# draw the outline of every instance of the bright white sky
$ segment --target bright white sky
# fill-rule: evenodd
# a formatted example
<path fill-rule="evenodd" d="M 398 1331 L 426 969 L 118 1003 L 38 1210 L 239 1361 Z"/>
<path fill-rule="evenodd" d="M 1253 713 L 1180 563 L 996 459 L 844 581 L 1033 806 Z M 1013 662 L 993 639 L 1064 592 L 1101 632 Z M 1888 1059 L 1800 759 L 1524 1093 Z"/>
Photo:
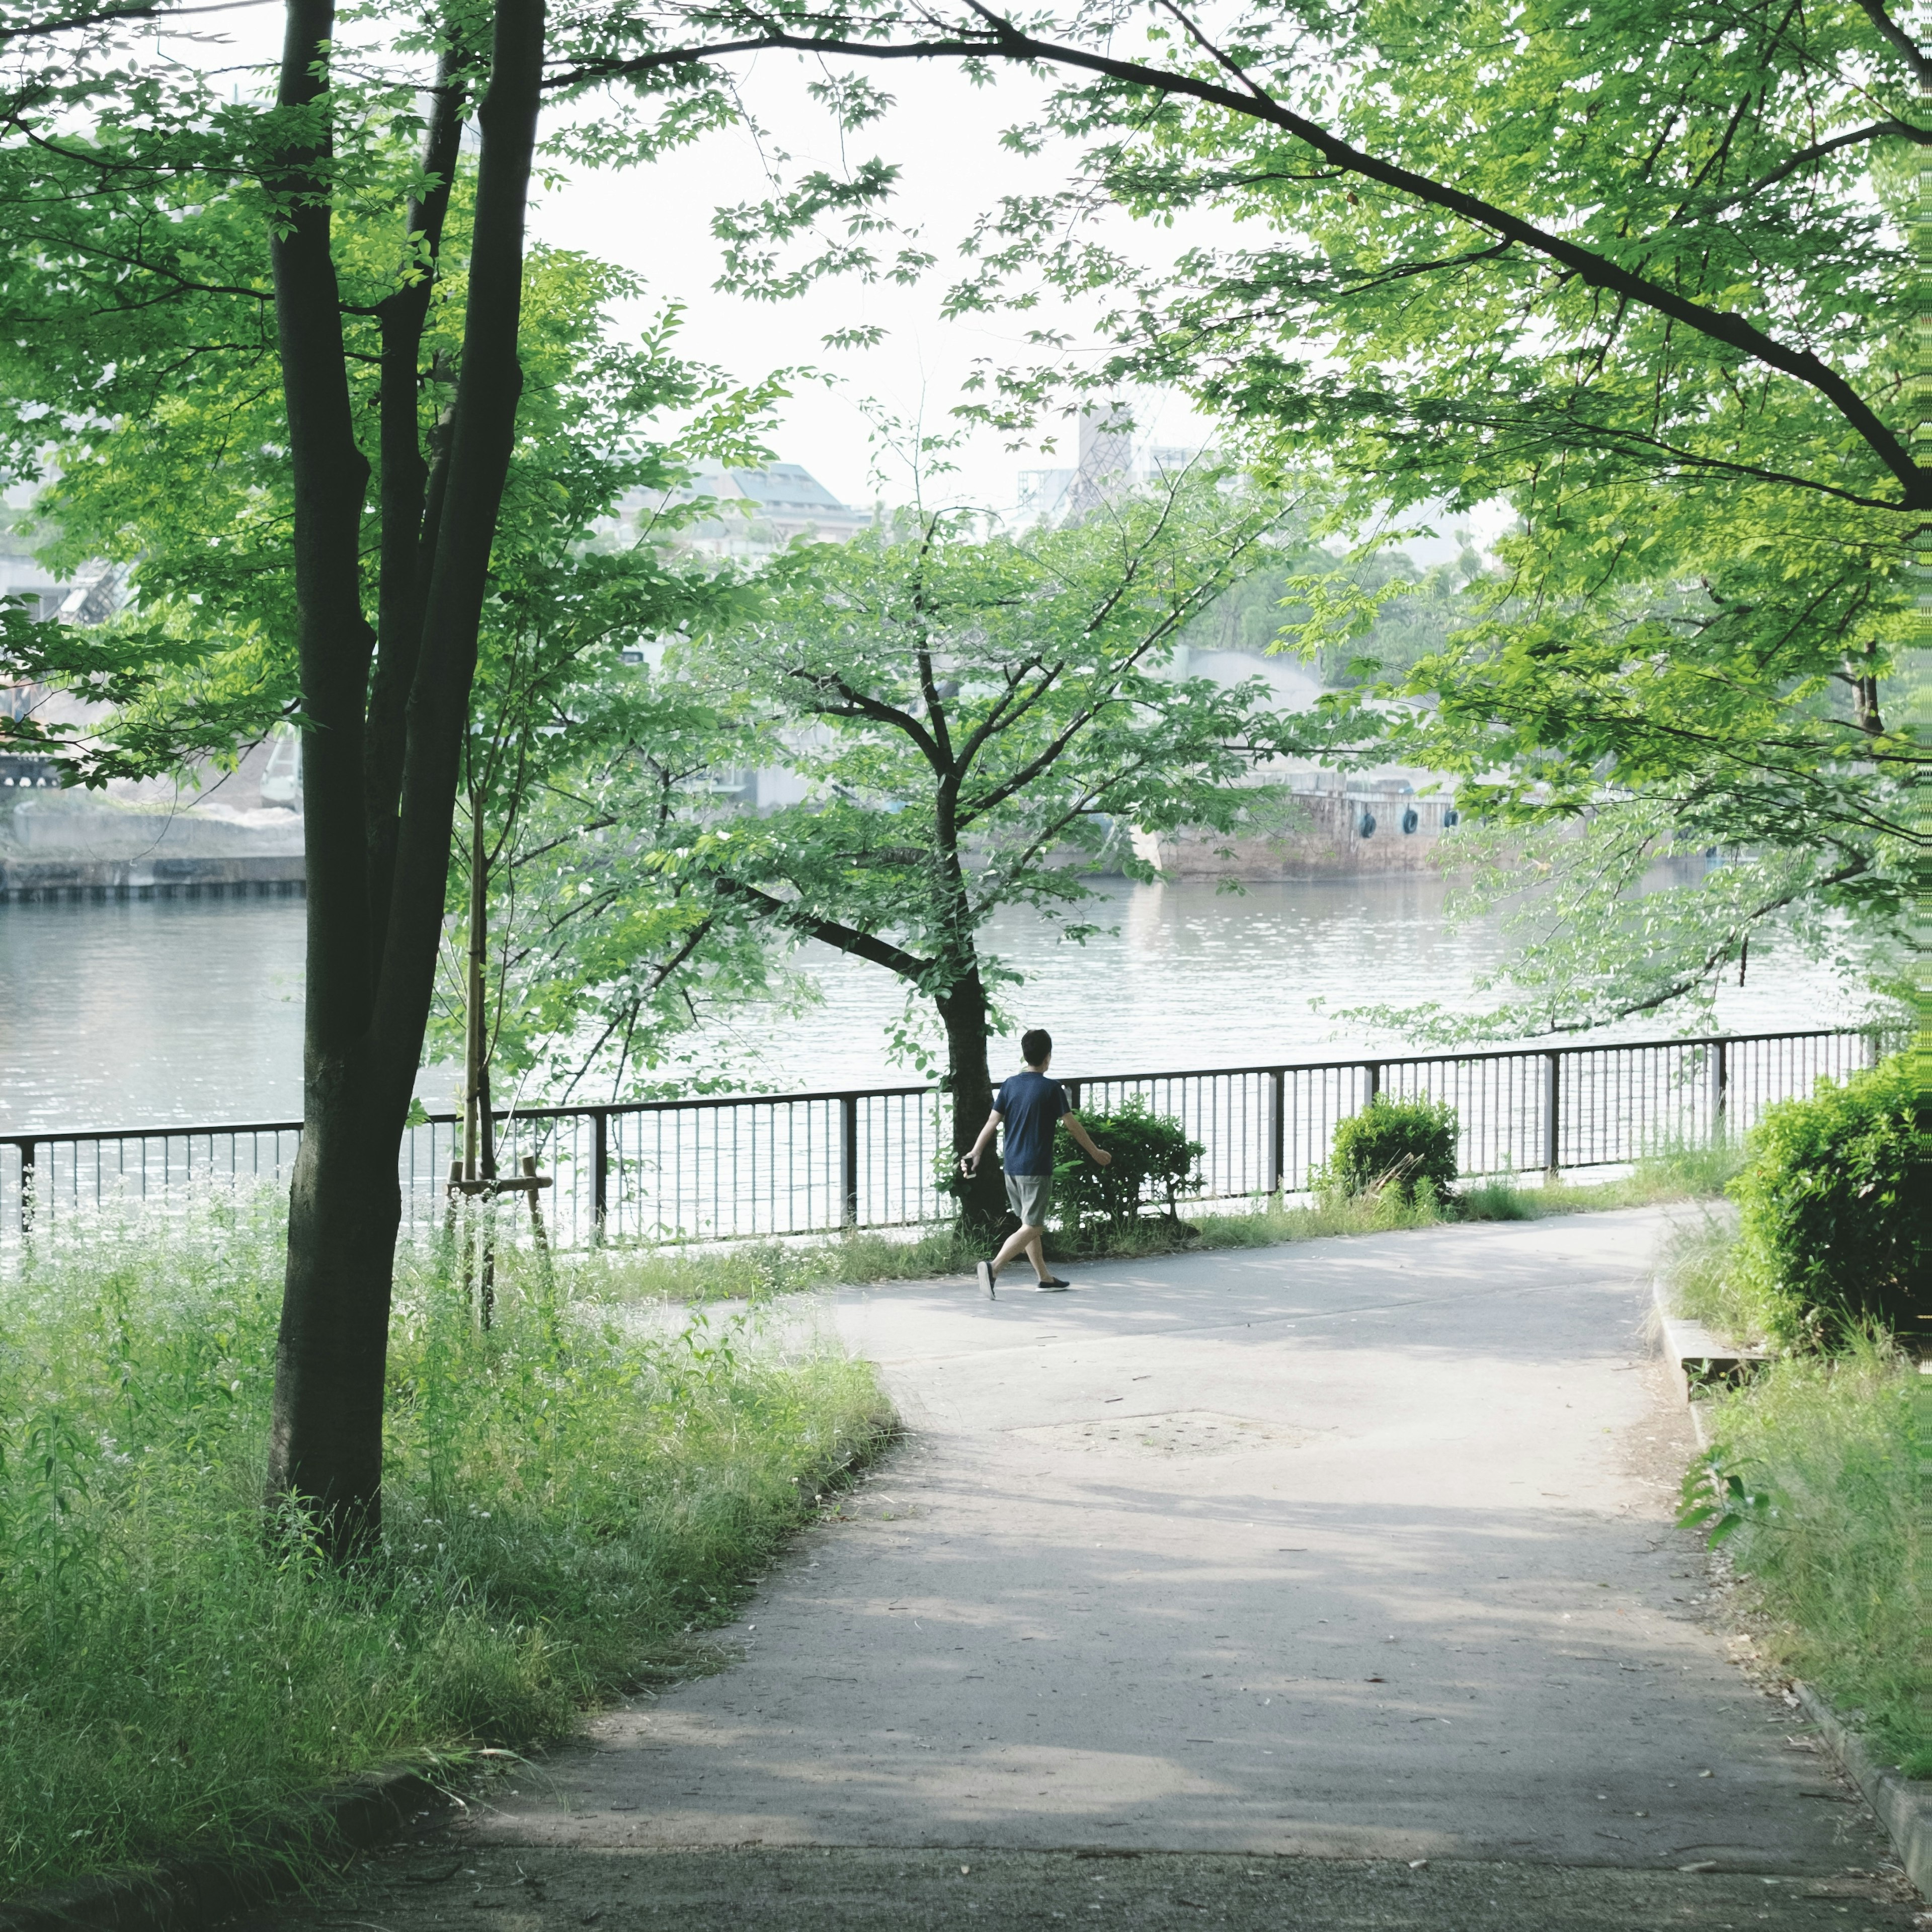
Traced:
<path fill-rule="evenodd" d="M 796 56 L 769 55 L 741 62 L 736 70 L 746 102 L 793 173 L 809 164 L 837 172 L 876 154 L 901 166 L 896 218 L 919 227 L 918 242 L 940 259 L 924 282 L 910 289 L 840 280 L 789 304 L 756 304 L 713 288 L 724 263 L 710 224 L 718 206 L 764 199 L 773 182 L 757 138 L 743 128 L 724 129 L 650 166 L 618 172 L 581 171 L 540 193 L 532 224 L 536 238 L 616 261 L 644 278 L 656 304 L 674 298 L 686 306 L 685 349 L 748 382 L 781 365 L 810 364 L 829 380 L 798 384 L 772 442 L 779 458 L 802 463 L 838 496 L 855 506 L 909 497 L 911 479 L 904 464 L 875 453 L 864 405 L 869 401 L 901 421 L 945 431 L 976 366 L 1030 362 L 1026 328 L 1044 322 L 1090 343 L 1090 318 L 1064 313 L 946 320 L 940 312 L 961 240 L 1003 194 L 1049 193 L 1068 179 L 1069 151 L 1022 158 L 999 145 L 1003 128 L 1029 118 L 1039 84 L 1017 73 L 976 89 L 951 64 L 878 68 L 869 76 L 894 94 L 894 109 L 841 148 L 838 132 L 804 92 L 818 67 Z M 1062 422 L 1041 425 L 1060 442 L 1058 452 L 1006 449 L 1002 437 L 980 432 L 956 458 L 957 472 L 929 484 L 929 493 L 998 512 L 1013 507 L 1020 469 L 1072 463 L 1072 428 Z M 279 41 L 280 9 L 266 2 L 221 22 L 226 49 L 170 39 L 167 52 L 235 76 L 244 94 L 272 78 L 248 75 L 250 64 L 272 62 Z M 1178 398 L 1134 397 L 1138 434 L 1159 443 L 1195 445 L 1212 434 Z M 1120 221 L 1108 232 L 1136 255 L 1154 260 L 1204 238 L 1202 223 L 1174 232 Z M 830 331 L 877 323 L 888 332 L 876 349 L 840 351 L 824 346 Z M 1424 562 L 1455 554 L 1444 537 L 1407 546 Z M 1472 518 L 1480 544 L 1502 520 L 1498 516 Z"/>
<path fill-rule="evenodd" d="M 1090 317 L 1060 311 L 946 319 L 940 311 L 961 241 L 1004 195 L 1050 193 L 1070 180 L 1074 154 L 1064 146 L 1024 158 L 1000 145 L 1002 129 L 1030 118 L 1040 85 L 1018 73 L 976 89 L 952 66 L 879 68 L 869 77 L 894 94 L 895 108 L 840 149 L 838 131 L 804 92 L 818 65 L 790 56 L 762 56 L 739 69 L 745 99 L 794 174 L 809 164 L 838 172 L 876 154 L 902 168 L 896 218 L 918 226 L 920 242 L 939 262 L 915 288 L 838 280 L 796 302 L 769 306 L 716 291 L 723 254 L 710 228 L 716 206 L 764 199 L 772 184 L 757 140 L 744 129 L 728 129 L 645 170 L 580 176 L 542 197 L 533 230 L 544 240 L 616 260 L 687 306 L 686 346 L 747 380 L 780 364 L 809 363 L 832 380 L 798 386 L 773 444 L 781 458 L 802 463 L 845 502 L 904 501 L 911 491 L 905 466 L 888 460 L 881 485 L 863 406 L 868 399 L 900 421 L 945 430 L 976 366 L 1030 364 L 1027 329 L 1046 324 L 1094 345 Z M 1058 449 L 1008 452 L 1001 436 L 980 431 L 956 457 L 957 472 L 932 486 L 954 500 L 1005 512 L 1014 506 L 1020 469 L 1072 464 L 1073 426 L 1062 421 L 1042 424 Z M 1209 238 L 1250 240 L 1231 223 L 1202 218 L 1175 231 L 1118 220 L 1104 232 L 1135 258 L 1156 262 Z M 1212 428 L 1178 396 L 1133 396 L 1137 434 L 1154 442 L 1189 446 L 1212 440 Z M 888 332 L 876 350 L 837 351 L 823 346 L 828 332 L 867 323 Z M 1421 564 L 1448 560 L 1460 549 L 1445 527 L 1440 538 L 1412 540 L 1406 548 Z M 1482 548 L 1508 520 L 1505 506 L 1467 519 Z M 886 236 L 875 245 L 886 256 L 896 244 Z"/>
<path fill-rule="evenodd" d="M 975 364 L 1030 361 L 1022 321 L 996 316 L 956 323 L 940 315 L 959 241 L 1003 194 L 1045 192 L 1064 180 L 1066 160 L 1022 160 L 999 146 L 1000 129 L 1026 117 L 1037 86 L 1016 74 L 994 88 L 974 89 L 952 65 L 873 72 L 897 104 L 841 152 L 838 130 L 804 92 L 821 68 L 794 56 L 760 56 L 736 65 L 743 97 L 772 144 L 791 157 L 788 172 L 817 165 L 833 172 L 878 154 L 902 168 L 896 218 L 920 228 L 919 243 L 940 259 L 925 282 L 913 289 L 840 280 L 796 302 L 755 304 L 713 289 L 724 262 L 710 224 L 718 206 L 766 199 L 773 183 L 758 139 L 744 128 L 724 129 L 650 166 L 619 172 L 574 170 L 567 183 L 539 190 L 532 222 L 534 238 L 617 262 L 647 281 L 656 305 L 674 298 L 686 307 L 684 348 L 748 382 L 779 366 L 811 365 L 830 380 L 799 384 L 772 443 L 781 459 L 802 462 L 845 502 L 868 506 L 879 494 L 866 401 L 902 421 L 944 431 Z M 281 28 L 281 9 L 265 0 L 197 35 L 156 36 L 165 52 L 220 74 L 244 94 L 272 86 Z M 1002 511 L 1012 506 L 1018 470 L 1070 461 L 1070 455 L 1005 452 L 999 436 L 982 436 L 958 457 L 958 472 L 936 485 L 953 500 Z M 1164 443 L 1197 443 L 1208 432 L 1178 401 L 1136 398 L 1141 434 Z M 872 322 L 884 326 L 886 338 L 872 350 L 829 351 L 822 339 L 832 331 Z M 906 472 L 889 466 L 884 494 L 902 502 L 910 493 Z M 1063 313 L 1046 318 L 1057 328 L 1075 326 Z"/>
<path fill-rule="evenodd" d="M 800 386 L 786 413 L 778 454 L 803 463 L 846 502 L 867 505 L 878 495 L 864 404 L 868 398 L 897 419 L 944 431 L 975 364 L 1028 362 L 1027 318 L 995 315 L 950 322 L 940 312 L 961 240 L 1002 194 L 1046 191 L 1064 180 L 1066 160 L 1022 160 L 999 146 L 1000 129 L 1026 116 L 1035 86 L 1017 74 L 998 87 L 974 89 L 952 67 L 896 68 L 873 76 L 895 94 L 896 108 L 840 150 L 838 132 L 803 92 L 818 67 L 790 56 L 764 56 L 740 70 L 744 94 L 774 144 L 791 155 L 790 172 L 814 165 L 836 173 L 876 154 L 902 167 L 896 218 L 920 227 L 919 241 L 940 262 L 916 288 L 838 280 L 795 302 L 756 304 L 713 289 L 724 263 L 710 224 L 716 206 L 765 199 L 772 186 L 758 140 L 744 129 L 726 130 L 648 169 L 584 176 L 544 195 L 534 226 L 542 239 L 616 260 L 688 305 L 687 346 L 747 380 L 782 364 L 809 363 L 832 380 Z M 959 472 L 938 486 L 961 500 L 999 510 L 1012 506 L 1018 469 L 1072 461 L 1070 455 L 1005 452 L 1000 437 L 982 434 L 959 458 Z M 1198 442 L 1206 433 L 1181 405 L 1142 398 L 1139 429 L 1162 442 Z M 823 338 L 838 328 L 876 324 L 888 332 L 876 350 L 826 350 Z M 884 493 L 902 501 L 910 488 L 902 465 L 888 470 Z M 884 236 L 878 251 L 889 256 L 896 242 Z M 1058 424 L 1063 452 L 1072 438 Z"/>

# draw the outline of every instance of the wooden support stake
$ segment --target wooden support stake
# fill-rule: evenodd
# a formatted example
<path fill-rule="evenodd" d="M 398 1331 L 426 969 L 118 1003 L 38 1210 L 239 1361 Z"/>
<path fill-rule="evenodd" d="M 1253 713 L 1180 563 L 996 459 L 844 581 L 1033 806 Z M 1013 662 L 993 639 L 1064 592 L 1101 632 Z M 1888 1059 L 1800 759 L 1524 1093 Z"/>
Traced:
<path fill-rule="evenodd" d="M 545 1228 L 538 1204 L 540 1188 L 550 1184 L 548 1178 L 536 1176 L 535 1156 L 527 1155 L 522 1157 L 521 1165 L 524 1181 L 521 1190 L 526 1193 L 535 1240 L 538 1247 L 548 1253 L 548 1244 Z M 515 1182 L 503 1184 L 506 1186 L 514 1186 Z"/>

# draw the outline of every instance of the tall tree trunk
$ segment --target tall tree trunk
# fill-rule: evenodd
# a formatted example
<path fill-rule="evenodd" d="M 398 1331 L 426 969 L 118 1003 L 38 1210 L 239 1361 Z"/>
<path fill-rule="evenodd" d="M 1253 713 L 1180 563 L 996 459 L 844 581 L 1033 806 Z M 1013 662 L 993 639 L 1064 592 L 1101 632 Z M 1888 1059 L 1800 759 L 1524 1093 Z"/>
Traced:
<path fill-rule="evenodd" d="M 370 832 L 364 752 L 372 632 L 361 609 L 358 541 L 368 470 L 353 439 L 336 280 L 329 245 L 331 188 L 326 140 L 288 149 L 271 178 L 288 201 L 274 240 L 276 304 L 290 427 L 298 644 L 308 728 L 305 838 L 309 880 L 304 1134 L 291 1191 L 288 1256 L 272 1424 L 268 1492 L 309 1510 L 338 1560 L 363 1550 L 380 1532 L 382 1407 L 394 1249 L 400 1213 L 398 1155 L 428 1014 L 443 912 L 461 745 L 490 550 L 513 445 L 525 220 L 539 98 L 544 18 L 542 0 L 496 0 L 490 84 L 479 113 L 483 133 L 462 359 L 420 646 L 409 689 L 392 880 L 383 908 L 370 904 Z M 280 100 L 299 108 L 325 98 L 334 16 L 330 0 L 290 0 Z"/>
<path fill-rule="evenodd" d="M 958 978 L 936 1002 L 947 1036 L 948 1066 L 944 1086 L 951 1100 L 955 1162 L 970 1148 L 991 1110 L 993 1095 L 988 1051 L 988 1005 L 976 964 Z M 958 1181 L 961 1221 L 970 1237 L 986 1240 L 996 1232 L 1007 1211 L 1003 1180 L 995 1161 L 983 1159 L 976 1176 Z"/>
<path fill-rule="evenodd" d="M 292 1498 L 316 1514 L 326 1538 L 335 1548 L 354 1547 L 370 1532 L 380 1481 L 382 1394 L 391 1262 L 400 1204 L 395 1166 L 370 1133 L 369 1027 L 374 997 L 361 778 L 367 682 L 374 635 L 361 609 L 358 538 L 368 466 L 354 438 L 330 232 L 329 139 L 322 131 L 282 152 L 270 179 L 286 205 L 272 244 L 279 340 L 290 431 L 298 642 L 304 717 L 304 841 L 308 886 L 304 1061 L 304 1132 L 291 1186 L 288 1270 L 279 1337 L 270 1455 L 271 1495 Z M 284 107 L 312 109 L 327 103 L 326 52 L 335 26 L 330 0 L 290 0 L 279 97 Z M 373 1380 L 362 1368 L 373 1352 L 379 1369 Z"/>

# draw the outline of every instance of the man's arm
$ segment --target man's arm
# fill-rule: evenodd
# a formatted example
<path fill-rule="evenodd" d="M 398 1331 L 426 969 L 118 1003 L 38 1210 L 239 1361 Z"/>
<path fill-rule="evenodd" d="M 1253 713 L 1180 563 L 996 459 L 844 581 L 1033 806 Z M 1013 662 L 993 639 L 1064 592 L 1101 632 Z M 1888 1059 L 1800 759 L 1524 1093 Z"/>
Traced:
<path fill-rule="evenodd" d="M 975 1174 L 981 1157 L 1003 1118 L 996 1107 L 990 1114 L 971 1148 L 961 1158 L 962 1170 L 969 1176 Z"/>
<path fill-rule="evenodd" d="M 1111 1166 L 1113 1157 L 1110 1153 L 1099 1148 L 1090 1138 L 1076 1114 L 1070 1111 L 1060 1118 L 1060 1124 L 1064 1126 L 1075 1142 L 1101 1167 Z"/>

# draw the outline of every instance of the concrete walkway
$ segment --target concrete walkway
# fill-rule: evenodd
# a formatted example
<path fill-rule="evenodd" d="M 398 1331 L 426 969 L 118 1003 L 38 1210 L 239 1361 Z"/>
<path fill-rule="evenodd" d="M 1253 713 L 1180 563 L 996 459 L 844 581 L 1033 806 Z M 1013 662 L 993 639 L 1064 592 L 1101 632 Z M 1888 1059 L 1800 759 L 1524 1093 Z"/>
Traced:
<path fill-rule="evenodd" d="M 465 1830 L 465 1871 L 566 1868 L 579 1903 L 592 1862 L 615 1887 L 627 1852 L 729 1847 L 982 1848 L 989 1852 L 1292 1854 L 1318 1858 L 1550 1868 L 1522 1924 L 1598 1923 L 1576 1900 L 1600 1898 L 1609 1924 L 1636 1923 L 1575 1868 L 1622 1868 L 1644 1892 L 1643 1923 L 1902 1924 L 1896 1906 L 1844 1874 L 1879 1867 L 1882 1844 L 1786 1706 L 1751 1688 L 1704 1624 L 1702 1550 L 1670 1522 L 1690 1436 L 1646 1342 L 1646 1271 L 1662 1217 L 1642 1211 L 1396 1234 L 1078 1270 L 1076 1293 L 1036 1296 L 1020 1270 L 994 1303 L 957 1281 L 842 1294 L 832 1310 L 845 1342 L 879 1364 L 910 1435 L 832 1519 L 803 1536 L 724 1641 L 740 1654 L 731 1667 L 606 1714 L 586 1741 Z M 1420 1898 L 1417 1924 L 1448 1922 Z"/>

